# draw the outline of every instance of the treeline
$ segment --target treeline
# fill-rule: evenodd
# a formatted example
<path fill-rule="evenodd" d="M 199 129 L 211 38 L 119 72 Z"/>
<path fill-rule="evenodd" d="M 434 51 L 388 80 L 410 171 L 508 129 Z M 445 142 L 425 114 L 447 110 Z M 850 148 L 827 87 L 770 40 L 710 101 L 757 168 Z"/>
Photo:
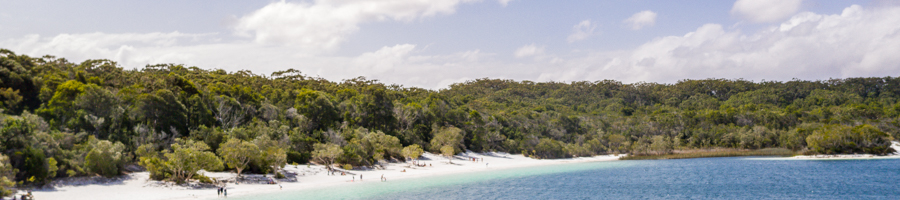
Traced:
<path fill-rule="evenodd" d="M 196 179 L 195 169 L 272 172 L 285 163 L 305 163 L 309 161 L 346 166 L 372 166 L 382 160 L 403 160 L 410 156 L 404 148 L 416 145 L 419 149 L 439 153 L 498 151 L 519 153 L 538 158 L 555 158 L 617 153 L 646 154 L 665 154 L 675 149 L 724 148 L 755 149 L 776 147 L 821 153 L 890 153 L 890 140 L 900 136 L 899 79 L 894 77 L 833 79 L 821 81 L 794 80 L 785 82 L 718 79 L 686 80 L 673 84 L 642 83 L 628 84 L 610 80 L 563 83 L 481 79 L 459 83 L 438 91 L 385 84 L 362 77 L 335 82 L 305 75 L 294 69 L 262 75 L 246 71 L 229 72 L 170 64 L 149 65 L 141 69 L 125 70 L 110 60 L 92 60 L 76 63 L 51 56 L 35 58 L 0 49 L 0 152 L 8 158 L 8 172 L 18 184 L 42 184 L 55 177 L 90 175 L 117 175 L 128 164 L 137 163 L 149 169 L 155 178 L 177 180 Z M 181 162 L 198 159 L 204 163 Z M 97 163 L 96 159 L 117 161 Z"/>

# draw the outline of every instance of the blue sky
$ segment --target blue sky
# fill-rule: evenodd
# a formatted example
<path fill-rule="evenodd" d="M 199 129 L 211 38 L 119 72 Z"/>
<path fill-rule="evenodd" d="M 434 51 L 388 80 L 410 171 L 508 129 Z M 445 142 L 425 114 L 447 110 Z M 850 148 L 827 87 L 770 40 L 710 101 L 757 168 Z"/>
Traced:
<path fill-rule="evenodd" d="M 865 76 L 897 76 L 900 71 L 900 44 L 900 9 L 894 1 L 880 0 L 856 1 L 765 0 L 711 1 L 649 1 L 639 0 L 603 1 L 464 0 L 378 0 L 258 1 L 25 1 L 0 0 L 0 47 L 31 56 L 54 55 L 78 62 L 88 59 L 113 59 L 126 68 L 140 68 L 147 64 L 177 63 L 211 69 L 248 70 L 261 74 L 291 68 L 335 81 L 361 76 L 397 84 L 434 89 L 444 88 L 453 83 L 485 77 L 537 81 L 590 81 L 613 79 L 625 82 L 651 82 L 672 83 L 684 79 L 717 78 L 742 78 L 752 80 L 826 79 Z"/>

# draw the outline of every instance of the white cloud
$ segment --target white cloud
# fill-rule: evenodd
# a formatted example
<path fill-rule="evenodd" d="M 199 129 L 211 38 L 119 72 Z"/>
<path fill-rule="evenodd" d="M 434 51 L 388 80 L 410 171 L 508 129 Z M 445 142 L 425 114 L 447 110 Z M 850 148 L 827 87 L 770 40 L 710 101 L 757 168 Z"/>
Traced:
<path fill-rule="evenodd" d="M 649 10 L 645 10 L 634 14 L 630 17 L 623 21 L 623 22 L 627 24 L 634 30 L 639 30 L 645 27 L 650 27 L 654 26 L 657 18 L 657 13 Z"/>
<path fill-rule="evenodd" d="M 406 44 L 396 45 L 392 47 L 384 47 L 377 51 L 364 53 L 355 59 L 356 66 L 363 67 L 362 71 L 366 71 L 378 73 L 382 73 L 391 71 L 398 65 L 403 63 L 416 45 Z"/>
<path fill-rule="evenodd" d="M 529 44 L 531 45 L 526 45 L 517 49 L 514 53 L 515 57 L 521 58 L 524 57 L 534 56 L 543 54 L 544 51 L 544 47 L 539 47 L 534 44 Z"/>
<path fill-rule="evenodd" d="M 506 7 L 509 3 L 510 2 L 514 0 L 498 0 L 498 1 L 502 6 Z"/>
<path fill-rule="evenodd" d="M 558 70 L 542 74 L 545 79 L 586 80 L 615 79 L 629 82 L 646 81 L 671 83 L 682 79 L 725 78 L 742 78 L 756 80 L 826 79 L 830 78 L 898 76 L 900 57 L 895 56 L 900 50 L 900 22 L 900 7 L 865 9 L 854 5 L 835 15 L 823 15 L 807 12 L 798 14 L 779 25 L 753 34 L 745 34 L 739 31 L 728 31 L 718 24 L 708 24 L 682 36 L 673 36 L 657 38 L 630 51 L 592 53 L 570 59 Z M 574 71 L 585 74 L 575 76 L 565 73 Z"/>
<path fill-rule="evenodd" d="M 708 24 L 682 35 L 656 38 L 641 45 L 635 49 L 597 52 L 585 51 L 561 52 L 546 52 L 545 47 L 532 44 L 523 46 L 513 51 L 514 57 L 530 59 L 503 59 L 476 49 L 440 55 L 426 55 L 414 44 L 389 45 L 353 56 L 328 56 L 304 52 L 293 46 L 259 44 L 255 42 L 219 42 L 216 34 L 155 33 L 137 34 L 111 34 L 107 33 L 63 34 L 52 36 L 31 35 L 19 38 L 0 40 L 0 46 L 29 56 L 55 55 L 77 63 L 87 59 L 109 58 L 129 69 L 157 63 L 178 63 L 205 68 L 218 68 L 230 71 L 249 70 L 259 74 L 267 74 L 274 71 L 295 68 L 309 75 L 322 77 L 334 81 L 361 76 L 386 82 L 433 89 L 446 87 L 450 84 L 483 77 L 541 81 L 567 81 L 615 79 L 628 83 L 644 81 L 672 83 L 684 79 L 725 78 L 741 78 L 756 80 L 826 79 L 830 78 L 898 76 L 900 71 L 900 56 L 896 56 L 900 49 L 900 7 L 866 9 L 852 5 L 839 14 L 825 15 L 808 12 L 801 13 L 759 32 L 748 33 L 724 28 L 718 24 Z"/>
<path fill-rule="evenodd" d="M 501 77 L 505 74 L 510 74 L 500 69 L 493 69 L 489 66 L 498 64 L 490 61 L 491 54 L 481 53 L 478 49 L 443 55 L 416 55 L 416 44 L 401 44 L 383 47 L 374 51 L 363 53 L 357 56 L 326 56 L 304 53 L 294 47 L 265 45 L 252 42 L 240 42 L 220 43 L 216 38 L 198 42 L 197 38 L 213 38 L 215 34 L 186 34 L 173 32 L 169 33 L 126 34 L 93 33 L 87 34 L 62 34 L 55 36 L 47 36 L 31 35 L 14 39 L 0 40 L 0 46 L 10 49 L 16 53 L 38 57 L 44 55 L 54 55 L 76 63 L 89 59 L 108 59 L 118 62 L 121 67 L 128 69 L 142 68 L 148 64 L 172 63 L 211 69 L 223 69 L 228 71 L 249 70 L 258 74 L 265 74 L 289 68 L 297 69 L 310 76 L 318 76 L 334 81 L 362 76 L 388 83 L 394 83 L 417 87 L 432 88 L 444 87 L 451 83 L 468 79 L 463 77 L 478 77 L 482 73 L 488 73 L 493 77 Z"/>
<path fill-rule="evenodd" d="M 596 24 L 592 24 L 590 20 L 585 20 L 577 24 L 572 28 L 572 33 L 567 37 L 567 41 L 570 43 L 577 41 L 583 40 L 594 34 L 594 32 L 597 26 Z"/>
<path fill-rule="evenodd" d="M 401 21 L 411 21 L 441 14 L 452 14 L 460 3 L 473 2 L 478 0 L 433 0 L 429 1 L 413 0 L 370 1 L 354 0 L 317 0 L 311 3 L 297 3 L 275 2 L 240 18 L 234 28 L 241 35 L 253 37 L 256 42 L 263 44 L 284 44 L 297 47 L 301 47 L 309 52 L 331 51 L 337 49 L 341 43 L 345 42 L 347 36 L 359 30 L 359 25 L 366 22 L 392 20 Z"/>
<path fill-rule="evenodd" d="M 797 12 L 801 6 L 802 0 L 737 0 L 732 7 L 731 14 L 737 16 L 755 23 L 762 23 L 777 22 L 789 17 Z"/>

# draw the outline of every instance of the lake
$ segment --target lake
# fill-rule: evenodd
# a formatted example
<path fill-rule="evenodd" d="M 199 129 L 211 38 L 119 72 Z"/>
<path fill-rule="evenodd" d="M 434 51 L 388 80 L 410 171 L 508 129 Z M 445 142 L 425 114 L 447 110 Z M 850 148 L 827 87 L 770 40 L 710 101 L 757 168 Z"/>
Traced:
<path fill-rule="evenodd" d="M 347 186 L 294 191 L 241 197 L 231 199 L 277 200 L 298 199 L 603 199 L 900 199 L 900 159 L 852 160 L 780 160 L 774 159 L 737 157 L 733 158 L 703 158 L 693 159 L 621 161 L 565 164 L 459 174 L 383 182 L 371 182 Z"/>

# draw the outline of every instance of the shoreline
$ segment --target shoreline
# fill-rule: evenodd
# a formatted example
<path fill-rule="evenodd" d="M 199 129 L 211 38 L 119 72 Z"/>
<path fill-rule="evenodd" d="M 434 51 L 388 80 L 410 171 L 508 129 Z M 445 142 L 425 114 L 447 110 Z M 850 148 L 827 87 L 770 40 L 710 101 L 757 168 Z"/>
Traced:
<path fill-rule="evenodd" d="M 891 146 L 889 147 L 894 149 L 895 153 L 890 154 L 881 156 L 872 154 L 837 154 L 829 155 L 825 154 L 817 155 L 800 155 L 784 158 L 778 160 L 856 160 L 879 159 L 900 159 L 900 142 L 896 141 L 891 141 Z"/>
<path fill-rule="evenodd" d="M 251 195 L 345 186 L 352 184 L 371 184 L 381 182 L 382 175 L 389 181 L 430 177 L 466 173 L 559 164 L 591 162 L 618 161 L 621 156 L 605 155 L 600 156 L 559 159 L 546 159 L 542 160 L 504 153 L 477 153 L 470 152 L 456 155 L 451 165 L 446 157 L 428 153 L 423 154 L 420 163 L 431 164 L 426 167 L 408 167 L 408 163 L 389 163 L 384 165 L 385 169 L 351 170 L 345 170 L 355 175 L 327 175 L 324 165 L 286 165 L 283 170 L 296 174 L 296 182 L 280 182 L 276 184 L 227 184 L 226 188 L 230 197 L 241 197 Z M 64 181 L 64 183 L 53 183 L 57 186 L 49 189 L 34 190 L 35 199 L 70 199 L 74 200 L 119 199 L 141 200 L 162 199 L 181 200 L 194 199 L 216 199 L 221 197 L 217 195 L 216 188 L 201 188 L 197 189 L 183 186 L 174 186 L 164 182 L 149 180 L 149 172 L 139 172 L 117 177 L 117 181 L 110 183 L 79 183 L 75 181 Z M 205 172 L 206 176 L 220 180 L 234 178 L 235 174 L 228 172 Z M 478 163 L 467 159 L 468 157 L 479 158 Z M 257 174 L 251 175 L 245 174 L 245 176 L 261 176 Z M 364 179 L 360 180 L 360 174 Z"/>
<path fill-rule="evenodd" d="M 282 181 L 277 184 L 227 184 L 226 188 L 230 197 L 242 197 L 252 195 L 348 186 L 352 184 L 378 184 L 382 175 L 389 181 L 432 177 L 475 172 L 492 171 L 517 168 L 575 163 L 615 161 L 620 160 L 625 154 L 561 159 L 535 159 L 526 157 L 520 154 L 515 155 L 506 153 L 477 153 L 470 152 L 456 155 L 451 165 L 446 157 L 429 153 L 424 153 L 419 161 L 431 166 L 421 167 L 411 166 L 407 163 L 384 163 L 384 169 L 366 169 L 344 170 L 351 174 L 343 176 L 338 172 L 334 175 L 327 175 L 324 165 L 286 165 L 283 170 L 297 175 L 292 176 L 296 181 Z M 47 189 L 33 190 L 36 199 L 71 199 L 75 200 L 116 199 L 144 200 L 167 199 L 175 200 L 218 199 L 216 188 L 196 188 L 174 185 L 167 182 L 149 180 L 149 172 L 137 172 L 110 179 L 99 179 L 95 177 L 80 177 L 55 180 L 52 187 Z M 856 160 L 879 159 L 900 159 L 900 154 L 881 156 L 866 154 L 821 155 L 784 157 L 754 158 L 750 159 L 781 160 Z M 222 180 L 233 179 L 236 174 L 229 172 L 204 172 L 205 176 Z M 891 147 L 900 152 L 900 143 L 894 142 Z M 261 174 L 245 174 L 245 177 L 261 177 Z M 478 158 L 478 163 L 467 159 L 467 158 Z"/>

